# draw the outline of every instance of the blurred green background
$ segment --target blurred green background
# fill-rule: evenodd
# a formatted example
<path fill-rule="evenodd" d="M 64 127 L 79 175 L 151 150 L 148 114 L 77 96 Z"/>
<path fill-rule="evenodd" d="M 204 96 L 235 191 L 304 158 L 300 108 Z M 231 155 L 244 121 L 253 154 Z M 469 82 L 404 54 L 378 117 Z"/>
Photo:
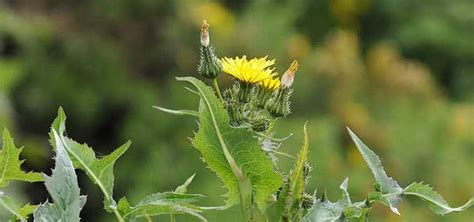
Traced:
<path fill-rule="evenodd" d="M 421 1 L 399 0 L 297 0 L 259 1 L 237 0 L 220 1 L 106 0 L 0 0 L 0 128 L 9 127 L 18 145 L 24 145 L 25 169 L 50 173 L 52 152 L 46 135 L 60 105 L 68 115 L 68 134 L 79 141 L 88 143 L 100 154 L 107 154 L 130 138 L 133 142 L 132 148 L 116 164 L 116 200 L 125 194 L 133 204 L 149 193 L 172 190 L 193 173 L 197 174 L 189 192 L 208 196 L 202 204 L 215 206 L 224 204 L 220 195 L 225 193 L 219 180 L 207 169 L 188 139 L 197 127 L 193 118 L 172 116 L 156 111 L 153 106 L 195 109 L 199 99 L 183 89 L 184 85 L 175 81 L 174 76 L 195 76 L 199 53 L 199 26 L 204 18 L 211 24 L 211 39 L 219 56 L 266 56 L 277 59 L 277 70 L 282 74 L 293 59 L 298 59 L 302 65 L 296 75 L 291 117 L 279 122 L 277 136 L 296 134 L 282 145 L 281 150 L 294 155 L 301 146 L 303 123 L 309 119 L 312 173 L 308 191 L 326 189 L 333 200 L 341 195 L 337 187 L 345 177 L 350 177 L 349 188 L 354 200 L 362 200 L 373 187 L 373 177 L 343 128 L 348 125 L 372 148 L 380 155 L 387 171 L 404 186 L 414 181 L 423 181 L 432 185 L 453 205 L 461 204 L 474 194 L 474 3 L 470 0 L 429 0 Z M 472 221 L 474 210 L 442 217 L 434 215 L 420 200 L 408 199 L 400 205 L 401 216 L 393 215 L 387 207 L 376 207 L 372 215 L 372 221 Z M 114 215 L 103 213 L 100 191 L 79 171 L 82 193 L 88 194 L 88 201 L 81 215 L 84 221 L 114 221 Z M 14 183 L 8 190 L 20 199 L 37 204 L 49 198 L 42 184 Z M 226 211 L 204 213 L 210 221 L 240 221 L 238 206 Z M 281 170 L 288 170 L 292 165 L 289 159 L 280 157 Z M 230 83 L 230 78 L 222 75 L 219 80 L 224 86 Z M 178 221 L 195 221 L 190 217 L 178 216 Z M 167 216 L 156 219 L 167 221 Z"/>

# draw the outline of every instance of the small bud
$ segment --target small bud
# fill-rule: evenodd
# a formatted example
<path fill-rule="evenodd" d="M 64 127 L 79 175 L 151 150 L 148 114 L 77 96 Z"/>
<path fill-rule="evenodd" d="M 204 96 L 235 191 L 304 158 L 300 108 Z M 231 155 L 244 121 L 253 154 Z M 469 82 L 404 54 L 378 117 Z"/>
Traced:
<path fill-rule="evenodd" d="M 203 24 L 201 28 L 201 38 L 200 59 L 198 70 L 199 74 L 204 77 L 212 79 L 216 78 L 219 72 L 222 71 L 222 66 L 221 62 L 215 54 L 214 50 L 212 46 L 210 46 L 209 39 L 209 24 L 204 20 Z"/>
<path fill-rule="evenodd" d="M 252 129 L 256 132 L 262 132 L 266 130 L 270 127 L 270 122 L 267 118 L 264 111 L 262 110 L 250 110 L 249 114 L 248 114 L 247 118 L 248 124 L 249 122 L 252 127 Z"/>
<path fill-rule="evenodd" d="M 284 87 L 280 87 L 280 88 L 270 101 L 268 101 L 267 109 L 272 116 L 276 118 L 283 117 L 284 117 L 290 114 L 291 110 L 290 109 L 290 103 L 289 99 L 292 93 L 292 89 L 291 89 Z"/>
<path fill-rule="evenodd" d="M 205 19 L 201 27 L 201 33 L 200 37 L 201 45 L 208 48 L 210 40 L 209 37 L 209 25 Z"/>
<path fill-rule="evenodd" d="M 295 59 L 291 64 L 287 71 L 284 73 L 281 79 L 281 83 L 284 87 L 288 88 L 293 84 L 295 72 L 297 71 L 299 65 L 297 61 Z"/>

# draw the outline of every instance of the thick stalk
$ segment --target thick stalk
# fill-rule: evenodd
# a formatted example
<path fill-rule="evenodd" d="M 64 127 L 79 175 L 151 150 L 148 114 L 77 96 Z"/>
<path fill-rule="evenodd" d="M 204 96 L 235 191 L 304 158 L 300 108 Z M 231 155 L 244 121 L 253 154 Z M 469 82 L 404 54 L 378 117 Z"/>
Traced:
<path fill-rule="evenodd" d="M 242 215 L 245 222 L 253 222 L 254 220 L 253 211 L 252 190 L 252 186 L 250 180 L 245 177 L 241 179 L 243 180 L 239 180 L 239 189 Z"/>

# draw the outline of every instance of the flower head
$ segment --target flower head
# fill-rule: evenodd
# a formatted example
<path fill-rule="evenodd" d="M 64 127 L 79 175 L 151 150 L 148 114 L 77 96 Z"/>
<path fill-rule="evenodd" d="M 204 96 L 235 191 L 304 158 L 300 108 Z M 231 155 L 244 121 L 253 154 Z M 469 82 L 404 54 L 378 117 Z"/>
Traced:
<path fill-rule="evenodd" d="M 275 64 L 275 60 L 267 60 L 267 57 L 259 58 L 254 58 L 248 61 L 245 55 L 241 58 L 238 57 L 234 58 L 226 58 L 221 59 L 224 72 L 232 76 L 237 79 L 241 82 L 245 84 L 250 84 L 259 83 L 265 80 L 270 79 L 277 74 L 273 73 L 274 69 L 269 67 Z"/>

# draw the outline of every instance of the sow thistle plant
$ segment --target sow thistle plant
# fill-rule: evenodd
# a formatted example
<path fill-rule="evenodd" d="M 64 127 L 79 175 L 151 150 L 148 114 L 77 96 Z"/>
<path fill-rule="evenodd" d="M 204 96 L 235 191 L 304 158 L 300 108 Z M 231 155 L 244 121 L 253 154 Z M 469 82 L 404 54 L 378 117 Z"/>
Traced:
<path fill-rule="evenodd" d="M 326 194 L 308 193 L 305 187 L 309 180 L 308 174 L 312 167 L 308 165 L 309 143 L 306 126 L 303 127 L 304 139 L 303 144 L 295 159 L 293 169 L 289 172 L 280 172 L 276 155 L 290 155 L 279 152 L 278 148 L 286 138 L 279 139 L 271 137 L 275 131 L 273 127 L 276 120 L 290 115 L 290 98 L 293 91 L 291 87 L 298 67 L 298 62 L 294 60 L 280 79 L 273 66 L 276 60 L 270 60 L 266 57 L 249 59 L 245 56 L 219 59 L 210 43 L 209 26 L 205 21 L 201 29 L 201 56 L 197 71 L 211 86 L 193 77 L 181 77 L 176 79 L 193 85 L 194 89 L 188 89 L 199 97 L 199 110 L 173 110 L 160 107 L 154 107 L 170 114 L 187 115 L 198 119 L 199 127 L 192 140 L 192 145 L 202 154 L 202 159 L 213 172 L 219 177 L 227 191 L 224 195 L 224 205 L 219 207 L 208 207 L 195 204 L 205 196 L 198 194 L 187 194 L 187 186 L 192 182 L 194 174 L 173 191 L 155 193 L 147 196 L 135 204 L 130 204 L 125 196 L 118 200 L 113 196 L 114 180 L 113 169 L 116 161 L 127 151 L 132 142 L 127 142 L 108 155 L 98 159 L 93 149 L 86 144 L 81 144 L 66 136 L 66 116 L 63 110 L 59 109 L 57 118 L 53 122 L 49 135 L 51 144 L 55 152 L 55 166 L 50 176 L 34 172 L 25 172 L 20 169 L 23 161 L 18 159 L 23 148 L 17 148 L 7 129 L 3 133 L 3 145 L 0 156 L 0 208 L 12 214 L 12 221 L 26 221 L 33 213 L 33 221 L 43 222 L 56 221 L 70 222 L 79 221 L 81 209 L 87 202 L 87 197 L 81 193 L 75 170 L 83 171 L 95 185 L 99 187 L 103 195 L 104 209 L 120 221 L 153 221 L 153 217 L 160 215 L 169 215 L 171 221 L 175 221 L 175 214 L 189 214 L 202 221 L 207 221 L 201 213 L 211 210 L 225 210 L 236 205 L 240 205 L 242 214 L 240 221 L 296 221 L 315 222 L 338 221 L 367 221 L 373 204 L 378 203 L 388 206 L 393 213 L 399 214 L 397 206 L 405 196 L 415 196 L 425 201 L 434 213 L 442 215 L 465 210 L 474 203 L 472 198 L 464 205 L 456 208 L 450 207 L 444 199 L 428 185 L 415 182 L 404 188 L 386 174 L 378 156 L 372 151 L 348 128 L 351 137 L 375 178 L 374 190 L 363 201 L 352 201 L 347 190 L 348 179 L 344 180 L 340 186 L 342 193 L 341 198 L 334 202 L 329 201 Z M 51 202 L 47 200 L 37 205 L 21 205 L 10 197 L 3 189 L 8 186 L 10 181 L 43 182 L 51 198 Z M 235 82 L 221 93 L 217 78 L 220 73 L 226 73 Z"/>

